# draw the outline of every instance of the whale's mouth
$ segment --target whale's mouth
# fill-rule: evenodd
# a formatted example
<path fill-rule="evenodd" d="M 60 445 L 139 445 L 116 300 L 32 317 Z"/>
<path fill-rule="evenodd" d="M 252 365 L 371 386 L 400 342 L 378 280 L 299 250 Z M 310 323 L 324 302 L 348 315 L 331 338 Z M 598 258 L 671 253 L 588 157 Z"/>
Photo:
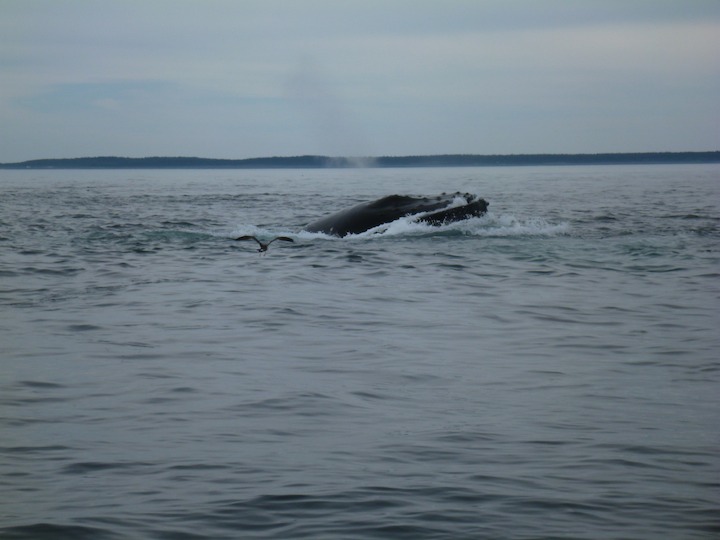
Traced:
<path fill-rule="evenodd" d="M 483 215 L 487 212 L 488 203 L 479 197 L 468 194 L 455 197 L 444 209 L 423 214 L 417 217 L 417 221 L 433 225 L 441 225 Z"/>
<path fill-rule="evenodd" d="M 479 198 L 473 194 L 456 192 L 452 194 L 443 193 L 434 197 L 402 195 L 391 195 L 366 204 L 367 209 L 379 210 L 380 209 L 396 209 L 398 210 L 407 209 L 409 214 L 412 214 L 463 206 L 475 201 Z"/>

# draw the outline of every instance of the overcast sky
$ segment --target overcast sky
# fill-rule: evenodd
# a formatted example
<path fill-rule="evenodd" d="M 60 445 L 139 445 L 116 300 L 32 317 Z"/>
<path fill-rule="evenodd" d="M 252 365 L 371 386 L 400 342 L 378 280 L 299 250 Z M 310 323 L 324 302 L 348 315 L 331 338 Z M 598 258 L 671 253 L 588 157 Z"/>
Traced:
<path fill-rule="evenodd" d="M 0 163 L 45 158 L 107 155 L 236 158 L 313 154 L 359 156 L 458 153 L 497 154 L 720 150 L 720 0 L 43 0 L 0 0 Z"/>

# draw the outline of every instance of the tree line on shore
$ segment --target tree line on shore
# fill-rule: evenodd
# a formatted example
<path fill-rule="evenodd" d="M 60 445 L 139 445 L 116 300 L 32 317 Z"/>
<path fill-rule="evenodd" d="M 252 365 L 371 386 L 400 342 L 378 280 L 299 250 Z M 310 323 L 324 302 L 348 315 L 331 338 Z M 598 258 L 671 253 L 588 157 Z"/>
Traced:
<path fill-rule="evenodd" d="M 364 157 L 335 157 L 312 155 L 281 157 L 267 157 L 240 159 L 220 159 L 193 157 L 145 157 L 139 158 L 108 156 L 55 159 L 39 159 L 13 163 L 0 163 L 0 168 L 11 169 L 46 169 L 53 168 L 76 169 L 171 168 L 225 168 L 250 169 L 273 168 L 346 168 L 369 167 L 383 168 L 402 167 L 444 167 L 499 166 L 562 165 L 643 164 L 720 163 L 720 151 L 701 152 L 600 153 L 596 154 L 518 154 L 496 155 L 460 154 Z"/>

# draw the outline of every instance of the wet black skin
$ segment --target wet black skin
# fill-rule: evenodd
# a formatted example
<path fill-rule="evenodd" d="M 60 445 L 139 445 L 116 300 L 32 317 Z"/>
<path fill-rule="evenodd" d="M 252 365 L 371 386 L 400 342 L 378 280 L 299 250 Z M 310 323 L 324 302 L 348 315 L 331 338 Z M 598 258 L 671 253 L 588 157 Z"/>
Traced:
<path fill-rule="evenodd" d="M 472 217 L 483 215 L 487 211 L 488 203 L 484 200 L 470 194 L 456 193 L 448 194 L 444 193 L 434 197 L 416 197 L 404 195 L 392 195 L 370 202 L 362 203 L 313 222 L 305 226 L 304 230 L 310 232 L 320 232 L 331 235 L 343 237 L 349 234 L 358 234 L 383 224 L 388 223 L 405 216 L 423 214 L 418 221 L 435 225 L 458 221 Z M 468 204 L 447 209 L 447 206 L 457 197 L 463 197 Z"/>

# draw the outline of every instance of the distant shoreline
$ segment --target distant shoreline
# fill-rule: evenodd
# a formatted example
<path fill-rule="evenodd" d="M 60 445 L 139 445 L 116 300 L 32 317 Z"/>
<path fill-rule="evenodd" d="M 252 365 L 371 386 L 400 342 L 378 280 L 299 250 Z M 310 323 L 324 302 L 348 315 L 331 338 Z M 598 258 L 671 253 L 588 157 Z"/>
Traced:
<path fill-rule="evenodd" d="M 0 169 L 277 169 L 364 168 L 445 167 L 549 166 L 554 165 L 599 165 L 656 164 L 720 163 L 720 151 L 700 152 L 601 153 L 597 154 L 527 154 L 493 155 L 459 154 L 404 156 L 358 157 L 334 157 L 310 155 L 287 157 L 268 157 L 241 159 L 219 159 L 192 157 L 152 157 L 134 158 L 110 156 L 55 159 L 39 159 L 13 163 L 1 163 Z"/>

